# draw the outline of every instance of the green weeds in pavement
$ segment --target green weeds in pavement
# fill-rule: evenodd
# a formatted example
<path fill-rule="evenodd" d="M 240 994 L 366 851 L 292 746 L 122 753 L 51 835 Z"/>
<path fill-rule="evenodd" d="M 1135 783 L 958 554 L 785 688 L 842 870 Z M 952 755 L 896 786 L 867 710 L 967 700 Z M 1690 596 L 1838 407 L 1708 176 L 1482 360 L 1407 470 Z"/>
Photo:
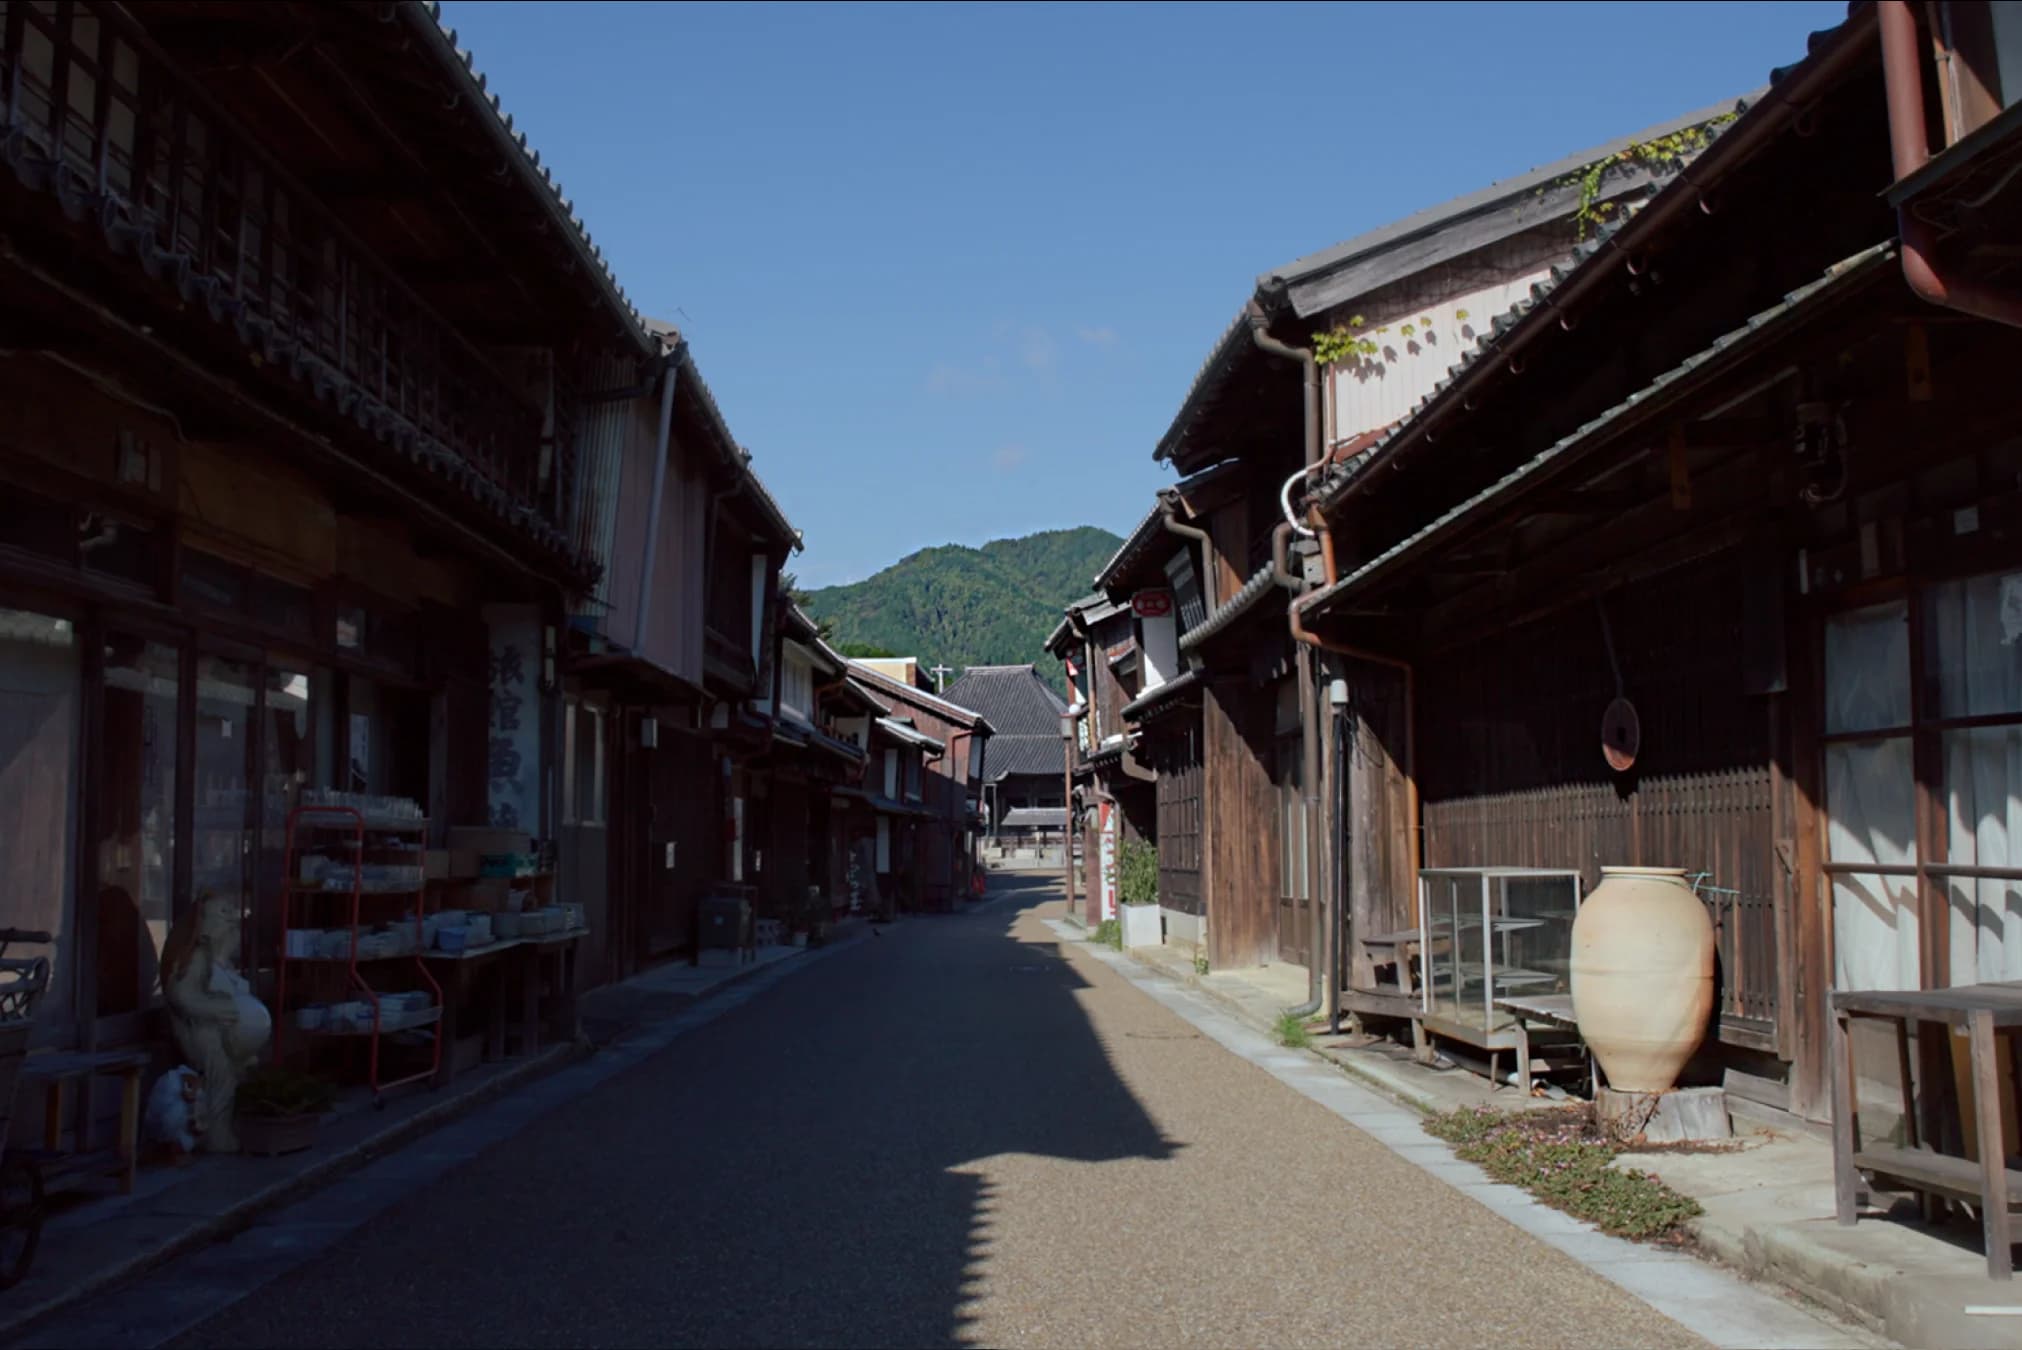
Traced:
<path fill-rule="evenodd" d="M 1616 1236 L 1641 1239 L 1660 1238 L 1702 1212 L 1699 1205 L 1646 1172 L 1612 1165 L 1622 1151 L 1596 1134 L 1587 1109 L 1510 1113 L 1477 1106 L 1433 1116 L 1426 1123 L 1427 1132 L 1452 1144 L 1459 1159 L 1477 1164 L 1495 1180 L 1521 1187 L 1545 1203 Z"/>
<path fill-rule="evenodd" d="M 1287 1011 L 1279 1017 L 1274 1029 L 1274 1036 L 1280 1045 L 1294 1049 L 1305 1049 L 1310 1047 L 1311 1039 L 1305 1025 L 1304 1017 Z"/>
<path fill-rule="evenodd" d="M 1208 958 L 1205 952 L 1197 949 L 1193 958 L 1194 970 L 1197 976 L 1206 976 L 1209 972 L 1210 967 Z"/>
<path fill-rule="evenodd" d="M 1120 951 L 1122 947 L 1121 925 L 1118 919 L 1111 918 L 1100 921 L 1091 939 L 1092 941 L 1108 946 L 1112 949 Z"/>

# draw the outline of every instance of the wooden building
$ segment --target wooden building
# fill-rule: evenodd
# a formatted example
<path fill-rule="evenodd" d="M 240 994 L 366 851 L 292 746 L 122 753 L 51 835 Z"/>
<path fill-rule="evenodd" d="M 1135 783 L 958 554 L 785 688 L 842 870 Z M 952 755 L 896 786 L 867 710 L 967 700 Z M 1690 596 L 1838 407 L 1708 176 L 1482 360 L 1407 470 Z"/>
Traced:
<path fill-rule="evenodd" d="M 886 757 L 884 799 L 901 803 L 906 813 L 888 812 L 879 818 L 895 822 L 879 826 L 880 874 L 886 871 L 883 861 L 907 855 L 908 867 L 894 862 L 891 873 L 902 909 L 945 911 L 969 897 L 977 862 L 976 850 L 980 826 L 980 794 L 985 746 L 994 729 L 985 717 L 855 660 L 850 662 L 851 677 L 891 710 L 875 727 Z M 873 739 L 874 772 L 880 741 Z M 893 765 L 906 771 L 895 778 Z"/>
<path fill-rule="evenodd" d="M 1322 576 L 1318 545 L 1285 512 L 1330 465 L 1351 460 L 1435 385 L 1456 351 L 1485 323 L 1574 256 L 1579 230 L 1635 199 L 1670 164 L 1689 160 L 1726 114 L 1716 107 L 1679 117 L 1420 212 L 1269 272 L 1211 351 L 1155 452 L 1192 482 L 1202 562 L 1202 612 L 1180 608 L 1179 656 L 1201 699 L 1202 866 L 1223 879 L 1206 886 L 1224 905 L 1223 919 L 1209 921 L 1211 959 L 1221 963 L 1282 962 L 1306 967 L 1315 997 L 1329 1009 L 1339 993 L 1340 954 L 1326 921 L 1339 873 L 1330 847 L 1338 804 L 1327 792 L 1341 747 L 1328 688 L 1337 663 L 1287 631 L 1287 604 Z M 1362 867 L 1347 870 L 1361 896 L 1411 887 L 1411 874 L 1363 841 Z M 1348 791 L 1359 800 L 1395 791 L 1394 776 L 1380 759 L 1350 754 Z M 1175 781 L 1161 788 L 1183 812 L 1193 797 L 1194 748 L 1171 739 Z M 1356 976 L 1364 1005 L 1388 1006 Z M 1599 162 L 1618 166 L 1593 184 L 1586 171 Z"/>
<path fill-rule="evenodd" d="M 573 893 L 584 896 L 593 924 L 580 965 L 586 982 L 623 978 L 657 957 L 691 954 L 699 899 L 717 885 L 741 883 L 720 843 L 742 780 L 724 773 L 724 759 L 751 746 L 728 731 L 764 714 L 770 698 L 758 672 L 776 669 L 761 643 L 781 641 L 779 628 L 753 623 L 776 592 L 779 565 L 800 542 L 732 436 L 687 344 L 675 329 L 649 320 L 657 356 L 604 362 L 581 418 L 574 537 L 603 567 L 594 588 L 576 598 L 565 639 L 561 741 L 563 865 Z"/>
<path fill-rule="evenodd" d="M 848 663 L 820 638 L 816 624 L 792 602 L 783 600 L 773 692 L 757 706 L 772 719 L 773 749 L 757 766 L 764 770 L 751 814 L 754 825 L 753 873 L 758 887 L 758 913 L 781 921 L 786 932 L 808 931 L 817 918 L 832 916 L 836 896 L 847 889 L 846 829 L 835 808 L 836 790 L 860 787 L 865 779 L 872 741 L 863 722 L 885 714 L 882 706 L 845 678 Z"/>
<path fill-rule="evenodd" d="M 1115 711 L 1115 719 L 1138 760 L 1155 772 L 1154 810 L 1161 902 L 1168 942 L 1203 946 L 1211 963 L 1222 968 L 1304 958 L 1295 938 L 1279 941 L 1280 837 L 1279 829 L 1258 830 L 1259 819 L 1278 823 L 1275 670 L 1266 670 L 1262 685 L 1249 672 L 1209 668 L 1190 658 L 1183 646 L 1240 587 L 1242 575 L 1229 550 L 1248 550 L 1225 530 L 1249 511 L 1243 464 L 1232 460 L 1195 474 L 1164 492 L 1095 580 L 1099 590 L 1132 621 L 1138 667 L 1136 696 Z M 1290 645 L 1274 632 L 1264 645 L 1268 652 Z"/>
<path fill-rule="evenodd" d="M 994 729 L 985 746 L 981 775 L 984 834 L 994 842 L 1012 842 L 1048 830 L 1061 830 L 1044 812 L 1065 812 L 1065 743 L 1060 732 L 1060 719 L 1068 707 L 1040 677 L 1034 664 L 969 667 L 941 692 L 943 699 L 983 715 Z"/>
<path fill-rule="evenodd" d="M 162 1039 L 156 964 L 169 924 L 206 890 L 239 898 L 246 969 L 263 988 L 273 973 L 286 815 L 306 788 L 329 787 L 417 799 L 438 841 L 448 824 L 496 825 L 557 838 L 561 634 L 607 562 L 578 532 L 585 427 L 612 370 L 653 371 L 666 351 L 619 291 L 566 201 L 425 6 L 219 6 L 171 1 L 151 6 L 9 4 L 0 18 L 0 235 L 0 834 L 5 923 L 56 932 L 56 982 L 37 1015 L 37 1042 L 100 1048 Z"/>
<path fill-rule="evenodd" d="M 1826 1115 L 1825 998 L 1828 989 L 1928 987 L 2022 976 L 2012 835 L 2022 788 L 2009 746 L 2021 716 L 2013 615 L 2022 604 L 2022 517 L 2017 517 L 2022 420 L 2000 374 L 2022 358 L 2012 254 L 2022 197 L 2008 182 L 2022 145 L 1995 111 L 1926 128 L 1923 97 L 1884 80 L 1877 18 L 1910 25 L 1907 67 L 1933 79 L 1913 11 L 1862 6 L 1725 124 L 1687 173 L 1670 177 L 1492 325 L 1447 380 L 1319 493 L 1328 541 L 1326 584 L 1299 604 L 1303 621 L 1326 642 L 1384 658 L 1349 665 L 1369 712 L 1356 726 L 1407 789 L 1357 806 L 1351 827 L 1409 865 L 1523 864 L 1597 870 L 1616 863 L 1681 867 L 1695 873 L 1718 930 L 1719 980 L 1709 1073 L 1809 1117 Z M 1353 915 L 1353 925 L 1406 927 L 1410 892 L 1386 880 Z M 1928 1105 L 1948 1091 L 1947 1048 L 1924 1042 L 1917 1074 Z M 1893 1095 L 1893 1046 L 1863 1052 L 1863 1094 Z M 1611 723 L 1620 771 L 1603 754 L 1603 715 L 1618 698 L 1634 706 L 1636 734 Z M 1933 273 L 1956 307 L 1931 304 Z"/>
<path fill-rule="evenodd" d="M 1047 640 L 1047 651 L 1061 661 L 1081 714 L 1077 722 L 1073 778 L 1075 831 L 1083 859 L 1100 859 L 1103 829 L 1114 829 L 1118 845 L 1128 840 L 1158 843 L 1157 776 L 1141 756 L 1142 735 L 1123 720 L 1122 712 L 1141 692 L 1143 663 L 1131 610 L 1096 592 L 1073 602 Z M 1161 893 L 1162 921 L 1176 941 L 1198 928 L 1198 910 L 1169 905 Z M 1077 895 L 1089 924 L 1105 918 L 1099 875 Z"/>

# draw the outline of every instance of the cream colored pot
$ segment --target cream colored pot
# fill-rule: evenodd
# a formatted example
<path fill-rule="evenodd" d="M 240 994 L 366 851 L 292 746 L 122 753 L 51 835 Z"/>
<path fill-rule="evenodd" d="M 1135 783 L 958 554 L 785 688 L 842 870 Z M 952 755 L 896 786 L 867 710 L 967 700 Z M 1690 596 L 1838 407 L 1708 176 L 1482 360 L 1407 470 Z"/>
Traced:
<path fill-rule="evenodd" d="M 1603 867 L 1603 881 L 1581 905 L 1572 931 L 1571 994 L 1581 1033 L 1601 1065 L 1610 1086 L 1620 1091 L 1657 1092 L 1668 1090 L 1703 1038 L 1712 1006 L 1715 952 L 1714 931 L 1705 906 L 1686 882 L 1682 869 Z"/>

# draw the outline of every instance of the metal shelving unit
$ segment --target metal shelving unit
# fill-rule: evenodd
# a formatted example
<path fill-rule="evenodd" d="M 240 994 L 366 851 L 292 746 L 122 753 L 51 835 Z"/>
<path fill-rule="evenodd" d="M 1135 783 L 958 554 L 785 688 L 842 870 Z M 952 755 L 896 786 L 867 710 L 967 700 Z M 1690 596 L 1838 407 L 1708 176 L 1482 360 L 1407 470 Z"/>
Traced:
<path fill-rule="evenodd" d="M 283 1035 L 307 1038 L 369 1038 L 367 1079 L 377 1101 L 391 1088 L 435 1078 L 442 1060 L 441 1036 L 430 1030 L 428 1067 L 387 1081 L 381 1078 L 383 1040 L 387 1036 L 436 1026 L 442 1015 L 443 992 L 424 961 L 426 888 L 419 875 L 424 858 L 427 823 L 423 818 L 369 815 L 352 806 L 318 804 L 297 806 L 287 815 L 286 878 L 281 891 L 281 914 L 274 1045 L 277 1063 L 283 1058 Z M 371 1026 L 302 1030 L 294 1027 L 289 1000 L 290 972 L 298 968 L 340 965 L 346 968 L 345 990 L 357 992 L 372 1008 Z M 348 954 L 340 956 L 290 954 L 288 935 L 300 912 L 309 908 L 311 895 L 339 902 L 350 937 Z M 360 933 L 383 921 L 368 913 L 368 905 L 403 899 L 411 902 L 414 938 L 412 951 L 386 955 L 360 954 Z M 393 991 L 367 977 L 367 969 L 383 974 L 404 963 L 410 963 L 417 987 L 430 993 L 430 1007 L 421 1011 L 389 1010 L 384 1001 Z M 414 886 L 369 886 L 364 879 L 369 854 L 376 864 L 387 857 L 411 859 L 417 875 Z M 350 888 L 333 890 L 321 881 L 303 880 L 304 857 L 328 858 L 334 850 L 350 867 Z"/>

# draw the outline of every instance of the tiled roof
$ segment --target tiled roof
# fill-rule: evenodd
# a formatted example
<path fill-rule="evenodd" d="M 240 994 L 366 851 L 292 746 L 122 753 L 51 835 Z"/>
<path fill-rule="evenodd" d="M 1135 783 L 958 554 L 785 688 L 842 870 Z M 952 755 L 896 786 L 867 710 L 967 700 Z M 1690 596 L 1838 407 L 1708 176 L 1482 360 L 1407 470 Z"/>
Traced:
<path fill-rule="evenodd" d="M 1140 720 L 1178 696 L 1198 687 L 1201 682 L 1196 671 L 1188 670 L 1141 695 L 1121 710 L 1121 716 L 1125 721 Z"/>
<path fill-rule="evenodd" d="M 1203 470 L 1159 491 L 1150 510 L 1131 532 L 1093 580 L 1098 593 L 1105 591 L 1110 582 L 1158 538 L 1173 537 L 1176 551 L 1180 541 L 1174 536 L 1167 536 L 1162 526 L 1163 513 L 1173 498 L 1200 490 L 1233 475 L 1240 466 L 1239 461 L 1228 461 Z"/>
<path fill-rule="evenodd" d="M 1263 605 L 1273 592 L 1281 590 L 1275 583 L 1272 565 L 1267 563 L 1254 573 L 1228 602 L 1219 607 L 1204 620 L 1181 636 L 1178 644 L 1181 652 L 1190 652 L 1217 636 Z"/>
<path fill-rule="evenodd" d="M 1269 311 L 1288 308 L 1302 317 L 1314 310 L 1288 294 L 1327 275 L 1399 250 L 1398 261 L 1356 281 L 1355 294 L 1368 294 L 1423 267 L 1417 248 L 1403 257 L 1403 245 L 1438 237 L 1465 222 L 1511 216 L 1510 230 L 1537 225 L 1538 195 L 1587 167 L 1636 144 L 1709 123 L 1730 111 L 1731 102 L 1687 114 L 1497 182 L 1434 207 L 1430 207 L 1274 269 L 1259 277 L 1252 292 L 1210 349 L 1153 455 L 1159 460 L 1175 459 L 1195 423 L 1238 362 L 1256 351 L 1250 334 L 1253 305 Z M 1652 177 L 1639 168 L 1610 183 L 1607 196 L 1620 197 L 1633 191 Z M 1313 306 L 1325 310 L 1352 297 L 1339 295 Z"/>
<path fill-rule="evenodd" d="M 1445 533 L 1566 455 L 1584 449 L 1626 416 L 1662 395 L 1666 390 L 1732 353 L 1738 355 L 1750 353 L 1758 341 L 1779 333 L 1793 321 L 1808 317 L 1812 306 L 1875 275 L 1896 258 L 1895 241 L 1887 241 L 1834 265 L 1825 276 L 1787 295 L 1783 301 L 1750 317 L 1742 326 L 1727 333 L 1522 464 L 1494 484 L 1446 512 L 1383 553 L 1311 595 L 1302 608 L 1317 613 L 1345 595 L 1366 586 Z"/>
<path fill-rule="evenodd" d="M 1058 778 L 1063 772 L 1064 742 L 1056 730 L 1052 735 L 1020 734 L 992 736 L 985 744 L 982 779 L 993 782 L 1010 775 L 1042 775 Z"/>
<path fill-rule="evenodd" d="M 1645 188 L 1639 208 L 1622 212 L 1591 234 L 1567 263 L 1552 268 L 1548 276 L 1531 287 L 1528 295 L 1496 317 L 1429 393 L 1365 453 L 1332 469 L 1312 498 L 1324 510 L 1344 494 L 1349 485 L 1385 459 L 1395 443 L 1417 434 L 1431 413 L 1451 401 L 1487 355 L 1507 349 L 1541 325 L 1557 291 L 1585 270 L 1618 262 L 1628 254 L 1627 237 L 1635 235 L 1648 207 L 1671 193 L 1702 193 L 1725 166 L 1721 144 L 1763 117 L 1778 113 L 1795 116 L 1784 101 L 1790 77 L 1858 36 L 1855 18 L 1870 19 L 1873 9 L 1857 0 L 1849 6 L 1849 22 L 1810 34 L 1804 61 L 1772 71 L 1770 87 L 1753 99 L 1737 100 L 1734 119 L 1708 127 L 1708 143 L 1694 160 L 1689 172 L 1674 172 Z"/>
<path fill-rule="evenodd" d="M 656 353 L 654 341 L 641 314 L 630 302 L 603 255 L 550 169 L 543 166 L 539 152 L 531 147 L 524 132 L 516 131 L 512 115 L 504 110 L 497 95 L 487 91 L 487 78 L 476 69 L 472 52 L 458 47 L 456 31 L 445 25 L 438 0 L 402 0 L 394 8 L 459 89 L 458 93 L 478 109 L 516 172 L 544 205 L 589 275 L 598 283 L 608 307 L 645 352 Z"/>
<path fill-rule="evenodd" d="M 1067 710 L 1065 702 L 1046 684 L 1032 664 L 992 666 L 971 666 L 941 692 L 944 699 L 981 715 L 988 720 L 999 739 L 1018 734 L 1047 735 L 1058 741 L 1058 717 Z"/>
<path fill-rule="evenodd" d="M 937 755 L 945 751 L 945 743 L 920 731 L 897 718 L 886 717 L 878 719 L 877 724 L 880 730 L 905 743 L 923 749 L 930 749 Z"/>
<path fill-rule="evenodd" d="M 1066 809 L 1058 807 L 1022 807 L 1009 810 L 1000 824 L 1004 828 L 1062 829 L 1066 822 Z"/>
<path fill-rule="evenodd" d="M 987 734 L 995 731 L 990 722 L 979 714 L 945 699 L 894 679 L 859 661 L 853 660 L 849 662 L 850 676 L 888 702 L 895 700 L 910 703 L 967 729 L 980 730 Z"/>

